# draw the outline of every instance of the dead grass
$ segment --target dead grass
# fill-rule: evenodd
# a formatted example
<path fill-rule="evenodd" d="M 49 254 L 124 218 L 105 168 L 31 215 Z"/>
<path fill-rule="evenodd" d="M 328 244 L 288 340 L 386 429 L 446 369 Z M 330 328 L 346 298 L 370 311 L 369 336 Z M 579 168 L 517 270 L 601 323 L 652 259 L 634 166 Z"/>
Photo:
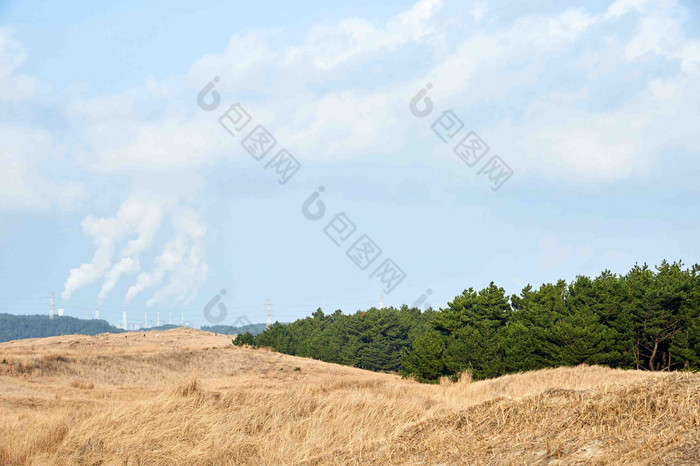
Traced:
<path fill-rule="evenodd" d="M 476 464 L 697 464 L 700 453 L 700 374 L 622 371 L 599 367 L 558 368 L 508 376 L 474 383 L 467 375 L 455 383 L 446 378 L 438 385 L 423 385 L 412 380 L 263 351 L 231 347 L 230 338 L 187 329 L 144 334 L 57 337 L 0 344 L 0 392 L 0 464 L 403 464 L 407 463 Z"/>
<path fill-rule="evenodd" d="M 78 380 L 73 380 L 69 383 L 71 387 L 76 388 L 83 390 L 90 390 L 94 388 L 94 383 L 86 383 L 82 381 Z"/>

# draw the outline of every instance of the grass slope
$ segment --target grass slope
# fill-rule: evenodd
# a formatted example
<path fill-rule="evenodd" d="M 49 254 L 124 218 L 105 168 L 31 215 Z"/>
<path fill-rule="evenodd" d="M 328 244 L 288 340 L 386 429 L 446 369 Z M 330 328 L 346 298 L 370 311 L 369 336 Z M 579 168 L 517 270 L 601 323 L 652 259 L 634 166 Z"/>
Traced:
<path fill-rule="evenodd" d="M 425 385 L 393 376 L 258 350 L 232 347 L 229 337 L 185 328 L 159 332 L 53 337 L 0 344 L 0 464 L 305 464 L 502 463 L 506 464 L 647 463 L 692 464 L 700 458 L 700 374 L 621 371 L 599 367 L 549 369 L 476 382 L 464 377 L 461 382 Z"/>

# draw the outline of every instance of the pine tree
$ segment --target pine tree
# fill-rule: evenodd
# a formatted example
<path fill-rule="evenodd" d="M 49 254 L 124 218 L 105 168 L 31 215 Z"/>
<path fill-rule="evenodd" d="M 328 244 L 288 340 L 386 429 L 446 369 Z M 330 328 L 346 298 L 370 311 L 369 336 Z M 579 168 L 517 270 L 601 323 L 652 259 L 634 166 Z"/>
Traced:
<path fill-rule="evenodd" d="M 443 375 L 445 375 L 445 367 L 442 356 L 445 348 L 441 335 L 434 331 L 429 331 L 417 338 L 413 343 L 411 349 L 405 352 L 401 358 L 403 375 L 413 375 L 418 381 L 425 382 L 436 382 Z"/>

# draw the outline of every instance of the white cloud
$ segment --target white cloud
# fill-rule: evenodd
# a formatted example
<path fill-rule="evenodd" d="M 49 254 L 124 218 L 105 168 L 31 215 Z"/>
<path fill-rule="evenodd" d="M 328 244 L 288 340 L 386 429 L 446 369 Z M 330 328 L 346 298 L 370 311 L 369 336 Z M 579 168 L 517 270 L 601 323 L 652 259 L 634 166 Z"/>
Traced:
<path fill-rule="evenodd" d="M 531 17 L 518 19 L 509 29 L 475 36 L 466 40 L 459 50 L 434 69 L 430 78 L 436 88 L 435 94 L 444 100 L 454 101 L 456 96 L 461 102 L 498 100 L 500 96 L 524 86 L 537 87 L 537 78 L 562 76 L 561 82 L 576 86 L 576 90 L 562 91 L 544 87 L 528 101 L 523 101 L 522 112 L 514 112 L 484 128 L 483 134 L 494 150 L 512 162 L 518 172 L 536 174 L 572 182 L 607 182 L 648 173 L 667 148 L 677 148 L 696 153 L 700 148 L 694 127 L 700 97 L 690 90 L 689 82 L 698 80 L 700 49 L 695 41 L 684 38 L 683 13 L 674 2 L 659 2 L 651 6 L 645 2 L 619 2 L 605 14 L 594 16 L 580 10 L 570 10 L 552 17 Z M 680 74 L 666 78 L 656 78 L 644 69 L 644 63 L 635 63 L 636 59 L 647 53 L 658 54 L 681 63 Z M 631 12 L 638 13 L 638 25 L 629 35 L 615 23 L 617 16 Z M 600 97 L 616 87 L 620 96 L 629 96 L 610 109 Z M 590 35 L 582 35 L 593 28 L 598 36 L 605 30 L 602 47 L 595 41 L 585 44 Z M 645 82 L 643 87 L 631 96 L 624 80 Z M 508 63 L 522 63 L 525 59 L 529 65 L 513 71 L 508 69 Z M 476 89 L 468 97 L 458 95 L 466 88 Z M 572 75 L 567 65 L 572 58 L 577 75 Z M 572 46 L 586 52 L 575 54 L 568 52 Z M 577 76 L 586 76 L 589 80 L 581 81 Z M 553 65 L 556 61 L 562 61 L 560 68 Z"/>
<path fill-rule="evenodd" d="M 17 210 L 47 210 L 53 208 L 66 209 L 85 196 L 85 187 L 79 182 L 58 182 L 44 175 L 41 170 L 41 164 L 60 161 L 66 158 L 64 145 L 57 143 L 53 135 L 48 131 L 7 125 L 0 123 L 0 168 L 0 211 Z"/>
<path fill-rule="evenodd" d="M 17 71 L 26 61 L 28 57 L 28 52 L 21 42 L 13 38 L 13 32 L 5 28 L 0 28 L 0 101 L 4 100 L 9 101 L 24 101 L 33 97 L 40 91 L 45 92 L 48 87 L 37 79 L 30 76 L 16 73 Z"/>
<path fill-rule="evenodd" d="M 355 17 L 343 19 L 336 23 L 313 26 L 301 43 L 275 49 L 269 44 L 273 31 L 259 31 L 234 34 L 223 52 L 207 54 L 194 64 L 188 74 L 188 82 L 195 88 L 200 88 L 215 76 L 221 77 L 221 88 L 231 90 L 279 90 L 279 86 L 289 85 L 302 87 L 307 80 L 322 82 L 324 77 L 342 67 L 355 66 L 372 58 L 395 51 L 409 44 L 425 41 L 434 34 L 443 34 L 441 23 L 436 18 L 443 6 L 443 0 L 421 0 L 409 9 L 391 18 L 384 25 L 377 25 L 367 20 Z M 264 78 L 265 74 L 275 70 L 284 71 L 282 76 L 272 82 Z M 288 80 L 290 73 L 304 81 Z"/>
<path fill-rule="evenodd" d="M 12 38 L 12 33 L 7 29 L 0 29 L 0 77 L 8 77 L 22 64 L 26 61 L 27 55 L 27 51 L 20 42 Z"/>
<path fill-rule="evenodd" d="M 488 9 L 488 5 L 484 2 L 474 2 L 471 10 L 471 14 L 474 21 L 478 23 L 484 18 L 486 14 Z"/>
<path fill-rule="evenodd" d="M 3 107 L 3 120 L 0 120 L 0 177 L 0 212 L 5 211 L 68 209 L 77 201 L 85 196 L 85 187 L 82 183 L 74 181 L 58 181 L 53 177 L 44 174 L 45 165 L 53 166 L 69 161 L 69 149 L 54 132 L 36 125 L 31 126 L 14 121 L 6 116 L 21 113 L 14 108 L 30 105 L 39 90 L 45 90 L 47 86 L 41 83 L 37 79 L 16 73 L 29 56 L 26 49 L 18 40 L 14 39 L 11 30 L 0 28 L 0 103 Z"/>
<path fill-rule="evenodd" d="M 502 105 L 508 94 L 531 88 L 529 100 L 513 101 L 484 131 L 492 134 L 491 141 L 508 141 L 492 149 L 517 160 L 513 164 L 518 171 L 581 182 L 610 181 L 644 172 L 660 154 L 649 135 L 657 125 L 675 125 L 680 144 L 691 148 L 685 122 L 663 110 L 672 104 L 650 98 L 653 76 L 646 76 L 647 86 L 617 109 L 590 109 L 598 98 L 595 87 L 607 82 L 624 90 L 619 73 L 629 79 L 646 70 L 639 57 L 650 52 L 680 61 L 683 73 L 696 74 L 700 67 L 700 44 L 684 37 L 684 12 L 675 2 L 617 1 L 605 13 L 593 14 L 582 8 L 571 8 L 553 14 L 524 16 L 503 24 L 490 24 L 488 29 L 453 29 L 453 12 L 443 14 L 442 1 L 424 1 L 378 25 L 357 17 L 315 27 L 297 44 L 274 46 L 273 31 L 235 33 L 223 52 L 205 55 L 192 66 L 186 79 L 197 91 L 215 76 L 221 77 L 217 87 L 220 92 L 245 90 L 261 92 L 255 103 L 242 102 L 256 120 L 271 129 L 280 143 L 307 161 L 358 157 L 378 152 L 393 154 L 405 147 L 404 136 L 420 123 L 406 111 L 408 100 L 429 81 L 435 86 L 431 94 L 437 108 L 467 108 L 476 103 Z M 195 169 L 230 154 L 229 147 L 237 144 L 215 122 L 216 115 L 198 111 L 193 114 L 177 108 L 154 120 L 142 121 L 133 106 L 133 96 L 123 96 L 121 103 L 102 99 L 81 104 L 75 111 L 96 121 L 85 131 L 92 147 L 88 159 L 104 173 L 134 170 Z M 436 54 L 423 63 L 424 73 L 418 77 L 393 77 L 372 88 L 357 87 L 342 81 L 347 74 L 366 69 L 427 44 Z M 569 107 L 562 106 L 561 91 L 540 82 L 543 76 L 557 76 L 577 89 L 564 92 L 575 96 Z M 449 38 L 454 45 L 450 54 L 437 53 L 437 44 Z M 624 14 L 635 18 L 632 31 L 618 24 Z M 485 14 L 477 1 L 471 6 L 480 18 Z M 326 91 L 310 90 L 310 86 L 330 84 Z M 672 93 L 688 92 L 680 83 Z M 146 88 L 158 89 L 158 83 L 150 80 Z M 402 69 L 401 60 L 392 65 Z"/>
<path fill-rule="evenodd" d="M 501 152 L 516 150 L 518 157 L 528 162 L 522 170 L 585 182 L 631 176 L 660 154 L 647 142 L 651 124 L 684 128 L 688 125 L 664 109 L 677 108 L 667 101 L 656 101 L 648 96 L 672 85 L 666 92 L 682 100 L 690 89 L 683 84 L 687 77 L 665 78 L 662 84 L 648 75 L 647 87 L 618 110 L 583 110 L 598 97 L 590 89 L 609 79 L 611 86 L 624 86 L 613 73 L 645 73 L 640 57 L 652 53 L 681 63 L 681 72 L 695 77 L 700 71 L 700 42 L 685 38 L 685 12 L 675 1 L 617 0 L 603 13 L 595 15 L 579 7 L 555 13 L 523 16 L 500 24 L 490 20 L 488 30 L 454 21 L 454 13 L 439 0 L 423 0 L 379 25 L 358 17 L 313 27 L 299 43 L 276 45 L 275 31 L 236 32 L 222 52 L 209 54 L 196 61 L 184 79 L 196 92 L 215 76 L 220 76 L 219 91 L 262 91 L 255 103 L 242 102 L 258 121 L 273 130 L 279 141 L 307 161 L 359 157 L 378 150 L 391 154 L 406 146 L 405 135 L 420 124 L 406 110 L 408 100 L 429 81 L 435 86 L 431 94 L 437 108 L 467 108 L 477 102 L 501 105 L 508 94 L 531 88 L 530 97 L 500 109 L 502 117 L 487 127 L 496 140 L 517 140 L 523 143 L 492 148 Z M 150 77 L 140 89 L 76 101 L 67 114 L 81 131 L 73 153 L 82 168 L 103 174 L 141 171 L 160 172 L 197 169 L 230 154 L 231 145 L 239 146 L 216 124 L 216 114 L 191 109 L 195 99 L 190 88 L 190 108 L 170 101 L 178 91 Z M 435 54 L 420 61 L 421 68 L 404 77 L 402 58 L 390 65 L 398 69 L 398 76 L 380 78 L 375 86 L 359 87 L 344 81 L 348 74 L 383 66 L 397 54 L 400 58 L 426 45 Z M 0 30 L 0 76 L 13 76 L 28 53 L 6 30 Z M 30 178 L 37 151 L 30 146 L 23 157 L 6 151 L 2 156 L 18 179 Z M 585 76 L 589 82 L 572 79 L 575 107 L 562 107 L 559 91 L 537 81 L 559 73 L 563 80 Z M 33 204 L 42 203 L 41 189 L 23 188 L 23 182 L 8 181 L 3 188 Z M 484 19 L 484 3 L 472 2 L 469 7 L 476 21 Z M 63 188 L 65 205 L 80 194 L 78 185 Z M 451 53 L 439 53 L 436 45 L 450 37 Z M 620 25 L 621 16 L 635 18 L 631 32 Z M 144 119 L 144 108 L 162 108 Z M 676 130 L 686 147 L 689 135 Z M 517 121 L 525 108 L 529 120 Z M 310 89 L 330 83 L 326 90 Z"/>
<path fill-rule="evenodd" d="M 678 9 L 678 2 L 675 0 L 615 0 L 608 8 L 606 15 L 605 14 L 606 19 L 624 15 L 634 11 L 645 14 L 650 14 L 654 12 L 654 10 L 663 10 Z"/>
<path fill-rule="evenodd" d="M 104 172 L 117 172 L 129 170 L 147 170 L 196 168 L 220 156 L 227 148 L 225 134 L 215 121 L 186 119 L 173 117 L 155 122 L 143 122 L 126 125 L 115 124 L 103 127 L 100 133 L 114 133 L 115 138 L 120 134 L 125 134 L 119 130 L 125 125 L 127 131 L 134 135 L 126 146 L 115 140 L 108 141 L 104 147 L 92 146 L 98 149 L 106 149 L 95 168 Z M 103 141 L 98 137 L 94 140 L 99 144 Z"/>
<path fill-rule="evenodd" d="M 322 149 L 323 154 L 341 157 L 355 148 L 375 144 L 377 138 L 386 133 L 386 124 L 398 106 L 404 107 L 403 96 L 399 92 L 389 96 L 374 92 L 364 93 L 348 90 L 322 95 L 303 95 L 308 82 L 323 82 L 324 77 L 398 50 L 409 44 L 417 44 L 443 32 L 434 22 L 442 6 L 442 0 L 422 0 L 408 10 L 389 19 L 385 24 L 378 26 L 358 18 L 345 19 L 336 24 L 314 27 L 300 44 L 274 48 L 269 43 L 273 32 L 250 32 L 234 34 L 223 52 L 208 54 L 194 64 L 185 79 L 197 92 L 216 76 L 220 78 L 217 91 L 263 91 L 270 94 L 271 99 L 257 106 L 245 105 L 259 122 L 271 127 L 280 122 L 279 141 L 302 150 L 312 147 L 320 153 L 321 144 L 328 140 L 335 143 Z M 174 106 L 160 118 L 144 121 L 136 105 L 137 101 L 152 95 L 169 95 L 156 80 L 148 79 L 144 92 L 138 91 L 80 101 L 72 106 L 70 114 L 85 123 L 84 134 L 87 150 L 81 151 L 80 160 L 84 166 L 105 173 L 139 170 L 164 170 L 197 168 L 231 153 L 231 140 L 210 114 L 198 110 L 193 114 Z M 299 115 L 308 115 L 311 120 L 288 120 L 279 109 L 299 105 Z M 384 128 L 376 123 L 381 114 Z"/>

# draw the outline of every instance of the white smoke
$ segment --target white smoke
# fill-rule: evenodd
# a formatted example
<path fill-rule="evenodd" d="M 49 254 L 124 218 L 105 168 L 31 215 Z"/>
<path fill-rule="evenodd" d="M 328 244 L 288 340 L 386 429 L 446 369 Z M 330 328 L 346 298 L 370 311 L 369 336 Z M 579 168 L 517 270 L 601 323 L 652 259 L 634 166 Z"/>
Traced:
<path fill-rule="evenodd" d="M 96 249 L 91 262 L 84 264 L 70 271 L 61 296 L 65 302 L 75 291 L 100 279 L 109 271 L 108 281 L 99 294 L 105 296 L 116 284 L 121 274 L 125 270 L 126 264 L 121 262 L 117 265 L 118 269 L 111 269 L 117 246 L 129 236 L 135 233 L 139 235 L 137 239 L 129 241 L 123 250 L 122 257 L 130 255 L 136 256 L 133 260 L 138 261 L 137 254 L 149 246 L 155 233 L 162 223 L 162 214 L 160 205 L 155 202 L 136 199 L 129 199 L 121 205 L 115 217 L 105 218 L 98 218 L 91 215 L 82 220 L 81 226 L 85 234 L 91 237 Z"/>
<path fill-rule="evenodd" d="M 193 299 L 200 287 L 206 279 L 208 270 L 207 266 L 204 262 L 203 245 L 203 239 L 206 233 L 206 227 L 199 221 L 196 212 L 186 208 L 180 208 L 170 216 L 175 232 L 175 238 L 165 245 L 161 253 L 155 260 L 151 271 L 139 274 L 136 283 L 128 289 L 125 301 L 127 305 L 138 295 L 148 289 L 160 287 L 168 276 L 167 284 L 155 292 L 146 304 L 150 307 L 169 298 L 173 298 L 178 302 L 186 303 Z"/>
<path fill-rule="evenodd" d="M 184 253 L 185 246 L 183 241 L 179 240 L 175 240 L 166 244 L 161 253 L 154 261 L 154 266 L 152 272 L 143 272 L 138 275 L 136 284 L 129 287 L 125 299 L 125 304 L 129 304 L 135 297 L 147 289 L 160 286 L 167 271 L 177 266 L 182 260 Z"/>
<path fill-rule="evenodd" d="M 108 295 L 116 285 L 123 274 L 133 273 L 137 272 L 140 268 L 138 261 L 131 257 L 125 257 L 119 262 L 107 271 L 105 280 L 101 289 L 98 295 L 98 303 L 102 304 Z"/>
<path fill-rule="evenodd" d="M 93 216 L 88 216 L 81 222 L 81 226 L 85 234 L 91 237 L 95 247 L 95 252 L 90 263 L 82 264 L 78 268 L 72 269 L 66 282 L 61 296 L 64 301 L 68 299 L 77 290 L 100 279 L 108 268 L 111 266 L 111 260 L 115 252 L 115 244 L 119 241 L 121 233 L 118 227 L 118 220 L 115 218 L 100 219 Z"/>
<path fill-rule="evenodd" d="M 107 218 L 86 217 L 81 224 L 83 231 L 92 239 L 95 249 L 92 261 L 70 271 L 62 296 L 66 301 L 76 290 L 105 278 L 97 298 L 101 304 L 116 286 L 123 276 L 141 271 L 141 255 L 151 248 L 157 233 L 161 228 L 166 210 L 174 231 L 174 237 L 166 243 L 159 256 L 154 259 L 151 272 L 142 272 L 136 277 L 136 283 L 129 287 L 125 300 L 127 304 L 147 289 L 156 289 L 146 305 L 151 306 L 170 298 L 178 302 L 188 302 L 194 298 L 207 276 L 207 266 L 204 260 L 203 240 L 207 229 L 199 220 L 196 212 L 186 207 L 171 205 L 164 208 L 161 202 L 131 198 L 121 205 L 115 217 Z"/>
<path fill-rule="evenodd" d="M 177 229 L 187 241 L 187 245 L 178 259 L 177 267 L 170 267 L 169 283 L 154 294 L 147 302 L 147 306 L 151 306 L 172 297 L 178 301 L 187 304 L 196 296 L 197 291 L 206 280 L 208 269 L 204 261 L 204 254 L 203 239 L 206 233 L 206 227 L 199 222 L 196 214 L 192 211 L 182 211 L 178 217 L 173 220 Z"/>
<path fill-rule="evenodd" d="M 124 204 L 120 209 L 118 217 L 123 219 L 131 227 L 127 234 L 137 233 L 138 237 L 127 242 L 120 254 L 121 260 L 106 273 L 106 278 L 98 296 L 98 303 L 102 304 L 108 295 L 117 284 L 123 274 L 135 273 L 140 270 L 140 254 L 149 248 L 152 244 L 156 234 L 163 221 L 163 210 L 160 204 L 152 201 L 148 202 L 131 200 Z"/>

